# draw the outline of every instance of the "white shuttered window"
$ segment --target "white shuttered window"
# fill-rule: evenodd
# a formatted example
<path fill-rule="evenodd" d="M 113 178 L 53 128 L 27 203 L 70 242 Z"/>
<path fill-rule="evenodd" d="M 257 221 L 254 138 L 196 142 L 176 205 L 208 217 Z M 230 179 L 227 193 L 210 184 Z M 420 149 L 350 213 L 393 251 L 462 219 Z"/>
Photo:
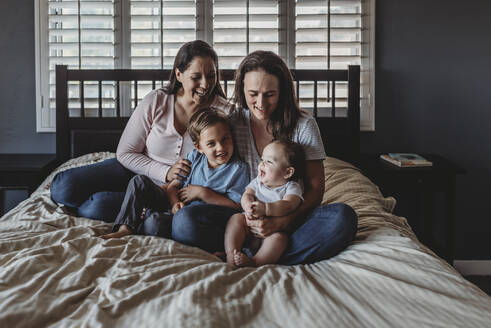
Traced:
<path fill-rule="evenodd" d="M 374 55 L 374 12 L 375 0 L 35 0 L 36 48 L 36 72 L 37 132 L 55 132 L 55 66 L 61 63 L 71 68 L 102 69 L 122 68 L 145 69 L 171 69 L 175 56 L 182 43 L 196 39 L 202 39 L 213 45 L 219 56 L 220 69 L 235 69 L 247 53 L 257 50 L 270 50 L 280 55 L 292 69 L 345 69 L 349 65 L 361 65 L 361 129 L 374 130 Z M 114 112 L 114 84 L 104 81 L 103 88 L 104 98 L 103 102 L 104 116 L 112 116 Z M 87 83 L 84 87 L 84 100 L 86 115 L 90 116 L 92 107 L 96 110 L 97 85 Z M 80 112 L 80 87 L 76 82 L 69 86 L 69 101 L 70 115 L 77 116 Z M 135 103 L 132 97 L 133 84 L 129 83 L 121 91 L 123 114 L 130 115 Z M 312 105 L 313 85 L 304 82 L 300 87 L 300 105 L 308 110 Z M 321 84 L 318 93 L 320 97 L 319 116 L 323 114 L 322 107 L 330 107 L 330 90 L 328 84 Z M 346 99 L 346 85 L 339 84 L 336 89 L 336 104 L 342 104 Z M 151 84 L 138 84 L 138 98 L 143 97 L 151 88 Z"/>

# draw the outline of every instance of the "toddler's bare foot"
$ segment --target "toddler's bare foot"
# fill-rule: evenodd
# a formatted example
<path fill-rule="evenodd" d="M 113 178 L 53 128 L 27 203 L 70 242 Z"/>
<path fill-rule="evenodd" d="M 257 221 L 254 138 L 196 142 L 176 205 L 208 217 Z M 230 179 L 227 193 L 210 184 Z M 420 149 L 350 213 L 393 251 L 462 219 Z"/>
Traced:
<path fill-rule="evenodd" d="M 127 225 L 121 225 L 118 231 L 100 236 L 103 239 L 120 238 L 132 234 L 132 232 L 128 227 Z"/>
<path fill-rule="evenodd" d="M 236 250 L 234 250 L 234 264 L 238 267 L 256 267 L 256 263 L 250 258 L 245 254 Z"/>
<path fill-rule="evenodd" d="M 236 251 L 237 250 L 233 250 L 233 252 L 227 252 L 225 255 L 225 262 L 235 267 L 234 259 L 234 255 Z"/>

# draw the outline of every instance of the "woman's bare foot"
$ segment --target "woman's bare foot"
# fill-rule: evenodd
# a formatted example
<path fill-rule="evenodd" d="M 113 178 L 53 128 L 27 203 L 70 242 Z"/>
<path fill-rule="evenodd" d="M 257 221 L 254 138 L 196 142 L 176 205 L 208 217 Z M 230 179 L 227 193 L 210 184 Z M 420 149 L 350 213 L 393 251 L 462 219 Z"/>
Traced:
<path fill-rule="evenodd" d="M 238 267 L 256 267 L 256 263 L 250 258 L 245 254 L 236 250 L 234 250 L 234 255 L 233 260 L 234 258 L 234 264 Z"/>
<path fill-rule="evenodd" d="M 120 238 L 132 234 L 132 232 L 127 225 L 121 225 L 118 231 L 100 236 L 103 239 Z"/>

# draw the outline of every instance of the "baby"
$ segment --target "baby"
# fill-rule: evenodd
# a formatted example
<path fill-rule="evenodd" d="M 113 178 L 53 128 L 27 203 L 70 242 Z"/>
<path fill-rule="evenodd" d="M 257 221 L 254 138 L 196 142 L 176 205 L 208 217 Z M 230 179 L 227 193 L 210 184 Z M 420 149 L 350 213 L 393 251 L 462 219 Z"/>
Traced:
<path fill-rule="evenodd" d="M 223 114 L 211 109 L 205 109 L 197 112 L 192 116 L 189 123 L 188 132 L 196 148 L 188 154 L 186 159 L 191 162 L 191 172 L 185 181 L 174 180 L 167 185 L 159 187 L 148 177 L 141 175 L 134 176 L 128 186 L 122 207 L 113 226 L 113 232 L 101 237 L 105 239 L 121 237 L 132 233 L 150 235 L 156 235 L 169 238 L 169 231 L 165 231 L 165 235 L 155 231 L 170 229 L 160 229 L 158 220 L 151 220 L 144 214 L 157 211 L 164 212 L 172 208 L 172 214 L 191 202 L 198 201 L 240 209 L 241 196 L 249 181 L 248 166 L 235 157 L 231 130 L 228 120 Z"/>
<path fill-rule="evenodd" d="M 246 219 L 251 220 L 261 219 L 268 216 L 284 216 L 295 210 L 303 202 L 302 187 L 296 180 L 303 177 L 305 162 L 305 156 L 302 147 L 298 144 L 288 141 L 274 141 L 266 146 L 263 151 L 262 160 L 258 168 L 258 176 L 251 181 L 241 199 L 241 205 L 245 212 L 236 214 L 231 217 L 227 224 L 225 235 L 225 247 L 227 263 L 240 267 L 247 266 L 260 266 L 275 263 L 279 260 L 288 243 L 288 238 L 285 233 L 277 232 L 272 234 L 265 238 L 256 254 L 250 257 L 241 251 L 247 237 L 254 239 L 249 230 Z"/>

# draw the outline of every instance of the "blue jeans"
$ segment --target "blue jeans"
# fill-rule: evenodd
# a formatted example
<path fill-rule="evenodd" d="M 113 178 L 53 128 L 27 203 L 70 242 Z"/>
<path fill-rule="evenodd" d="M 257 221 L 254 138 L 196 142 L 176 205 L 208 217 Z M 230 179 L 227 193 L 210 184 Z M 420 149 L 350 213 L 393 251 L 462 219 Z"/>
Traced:
<path fill-rule="evenodd" d="M 279 264 L 287 265 L 304 264 L 309 264 L 330 258 L 338 254 L 348 246 L 351 241 L 356 237 L 358 219 L 357 215 L 351 207 L 343 203 L 334 203 L 318 207 L 313 211 L 302 225 L 290 235 L 288 246 L 280 259 Z"/>
<path fill-rule="evenodd" d="M 74 215 L 81 216 L 88 218 L 113 222 L 120 210 L 124 197 L 126 187 L 129 181 L 135 174 L 124 167 L 114 158 L 97 163 L 85 166 L 74 168 L 58 173 L 54 178 L 51 184 L 51 198 L 56 202 L 64 205 L 70 208 Z"/>
<path fill-rule="evenodd" d="M 224 247 L 224 239 L 225 229 L 227 222 L 232 215 L 240 211 L 233 208 L 205 203 L 197 201 L 185 206 L 175 213 L 172 222 L 172 239 L 187 245 L 195 246 L 205 250 L 211 253 L 218 251 L 223 251 Z"/>
<path fill-rule="evenodd" d="M 288 247 L 280 259 L 279 264 L 287 265 L 304 264 L 312 263 L 333 257 L 346 248 L 356 235 L 357 227 L 357 216 L 354 210 L 346 204 L 336 203 L 317 207 L 309 216 L 301 226 L 290 235 Z M 174 216 L 172 224 L 172 236 L 174 240 L 204 249 L 209 252 L 223 251 L 224 245 L 224 235 L 226 224 L 231 215 L 239 211 L 230 208 L 207 204 L 191 204 L 178 211 Z"/>

